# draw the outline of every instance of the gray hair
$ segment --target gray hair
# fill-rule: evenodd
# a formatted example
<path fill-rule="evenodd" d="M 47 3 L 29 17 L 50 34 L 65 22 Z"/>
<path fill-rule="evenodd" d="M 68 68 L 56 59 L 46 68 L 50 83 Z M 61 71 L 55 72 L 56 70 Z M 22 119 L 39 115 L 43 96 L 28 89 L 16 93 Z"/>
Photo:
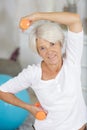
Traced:
<path fill-rule="evenodd" d="M 29 46 L 33 51 L 37 53 L 36 40 L 37 38 L 41 38 L 50 42 L 51 42 L 55 43 L 59 41 L 63 47 L 64 36 L 63 32 L 61 28 L 58 24 L 53 22 L 48 22 L 48 21 L 44 23 L 42 23 L 40 24 L 35 26 L 31 31 L 29 37 Z"/>

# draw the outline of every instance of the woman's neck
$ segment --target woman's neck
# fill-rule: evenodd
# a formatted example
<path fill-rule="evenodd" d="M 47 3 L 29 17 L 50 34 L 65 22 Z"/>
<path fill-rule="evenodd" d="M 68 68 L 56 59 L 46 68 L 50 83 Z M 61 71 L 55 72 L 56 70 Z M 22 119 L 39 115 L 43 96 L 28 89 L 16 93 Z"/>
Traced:
<path fill-rule="evenodd" d="M 40 77 L 44 80 L 54 79 L 57 75 L 61 69 L 63 62 L 63 60 L 61 60 L 61 62 L 57 65 L 51 65 L 47 64 L 43 61 L 41 65 L 42 69 L 42 77 Z"/>
<path fill-rule="evenodd" d="M 43 60 L 41 65 L 42 69 L 42 78 L 43 80 L 47 80 L 55 78 L 58 73 L 60 70 L 62 66 L 63 62 L 62 58 L 61 61 L 57 66 L 57 64 L 55 65 L 50 65 L 46 63 L 45 63 Z"/>

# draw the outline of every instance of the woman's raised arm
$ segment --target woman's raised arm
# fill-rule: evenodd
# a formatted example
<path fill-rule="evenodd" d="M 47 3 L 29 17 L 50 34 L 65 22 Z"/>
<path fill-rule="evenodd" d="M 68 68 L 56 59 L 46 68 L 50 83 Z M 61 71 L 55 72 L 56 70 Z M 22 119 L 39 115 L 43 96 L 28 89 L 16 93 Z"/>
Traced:
<path fill-rule="evenodd" d="M 63 24 L 67 26 L 68 27 L 70 31 L 74 32 L 78 32 L 82 31 L 82 24 L 80 18 L 80 16 L 78 14 L 66 12 L 37 12 L 39 13 L 34 13 L 27 16 L 23 17 L 23 19 L 27 19 L 31 22 L 29 23 L 32 23 L 39 20 L 48 20 L 59 23 L 59 24 Z"/>

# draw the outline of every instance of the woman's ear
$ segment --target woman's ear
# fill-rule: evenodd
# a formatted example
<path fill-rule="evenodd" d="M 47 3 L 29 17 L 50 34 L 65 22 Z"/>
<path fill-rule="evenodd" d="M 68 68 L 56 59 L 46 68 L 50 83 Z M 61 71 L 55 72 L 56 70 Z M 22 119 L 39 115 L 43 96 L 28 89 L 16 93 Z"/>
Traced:
<path fill-rule="evenodd" d="M 61 49 L 63 46 L 63 45 L 60 40 L 59 42 Z"/>

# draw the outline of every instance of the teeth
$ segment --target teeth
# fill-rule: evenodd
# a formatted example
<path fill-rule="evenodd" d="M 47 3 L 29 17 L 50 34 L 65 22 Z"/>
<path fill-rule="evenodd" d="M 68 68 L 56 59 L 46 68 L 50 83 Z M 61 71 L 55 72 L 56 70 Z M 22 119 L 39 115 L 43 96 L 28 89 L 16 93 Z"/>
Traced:
<path fill-rule="evenodd" d="M 49 57 L 48 58 L 50 59 L 55 58 L 56 54 L 55 56 Z"/>

